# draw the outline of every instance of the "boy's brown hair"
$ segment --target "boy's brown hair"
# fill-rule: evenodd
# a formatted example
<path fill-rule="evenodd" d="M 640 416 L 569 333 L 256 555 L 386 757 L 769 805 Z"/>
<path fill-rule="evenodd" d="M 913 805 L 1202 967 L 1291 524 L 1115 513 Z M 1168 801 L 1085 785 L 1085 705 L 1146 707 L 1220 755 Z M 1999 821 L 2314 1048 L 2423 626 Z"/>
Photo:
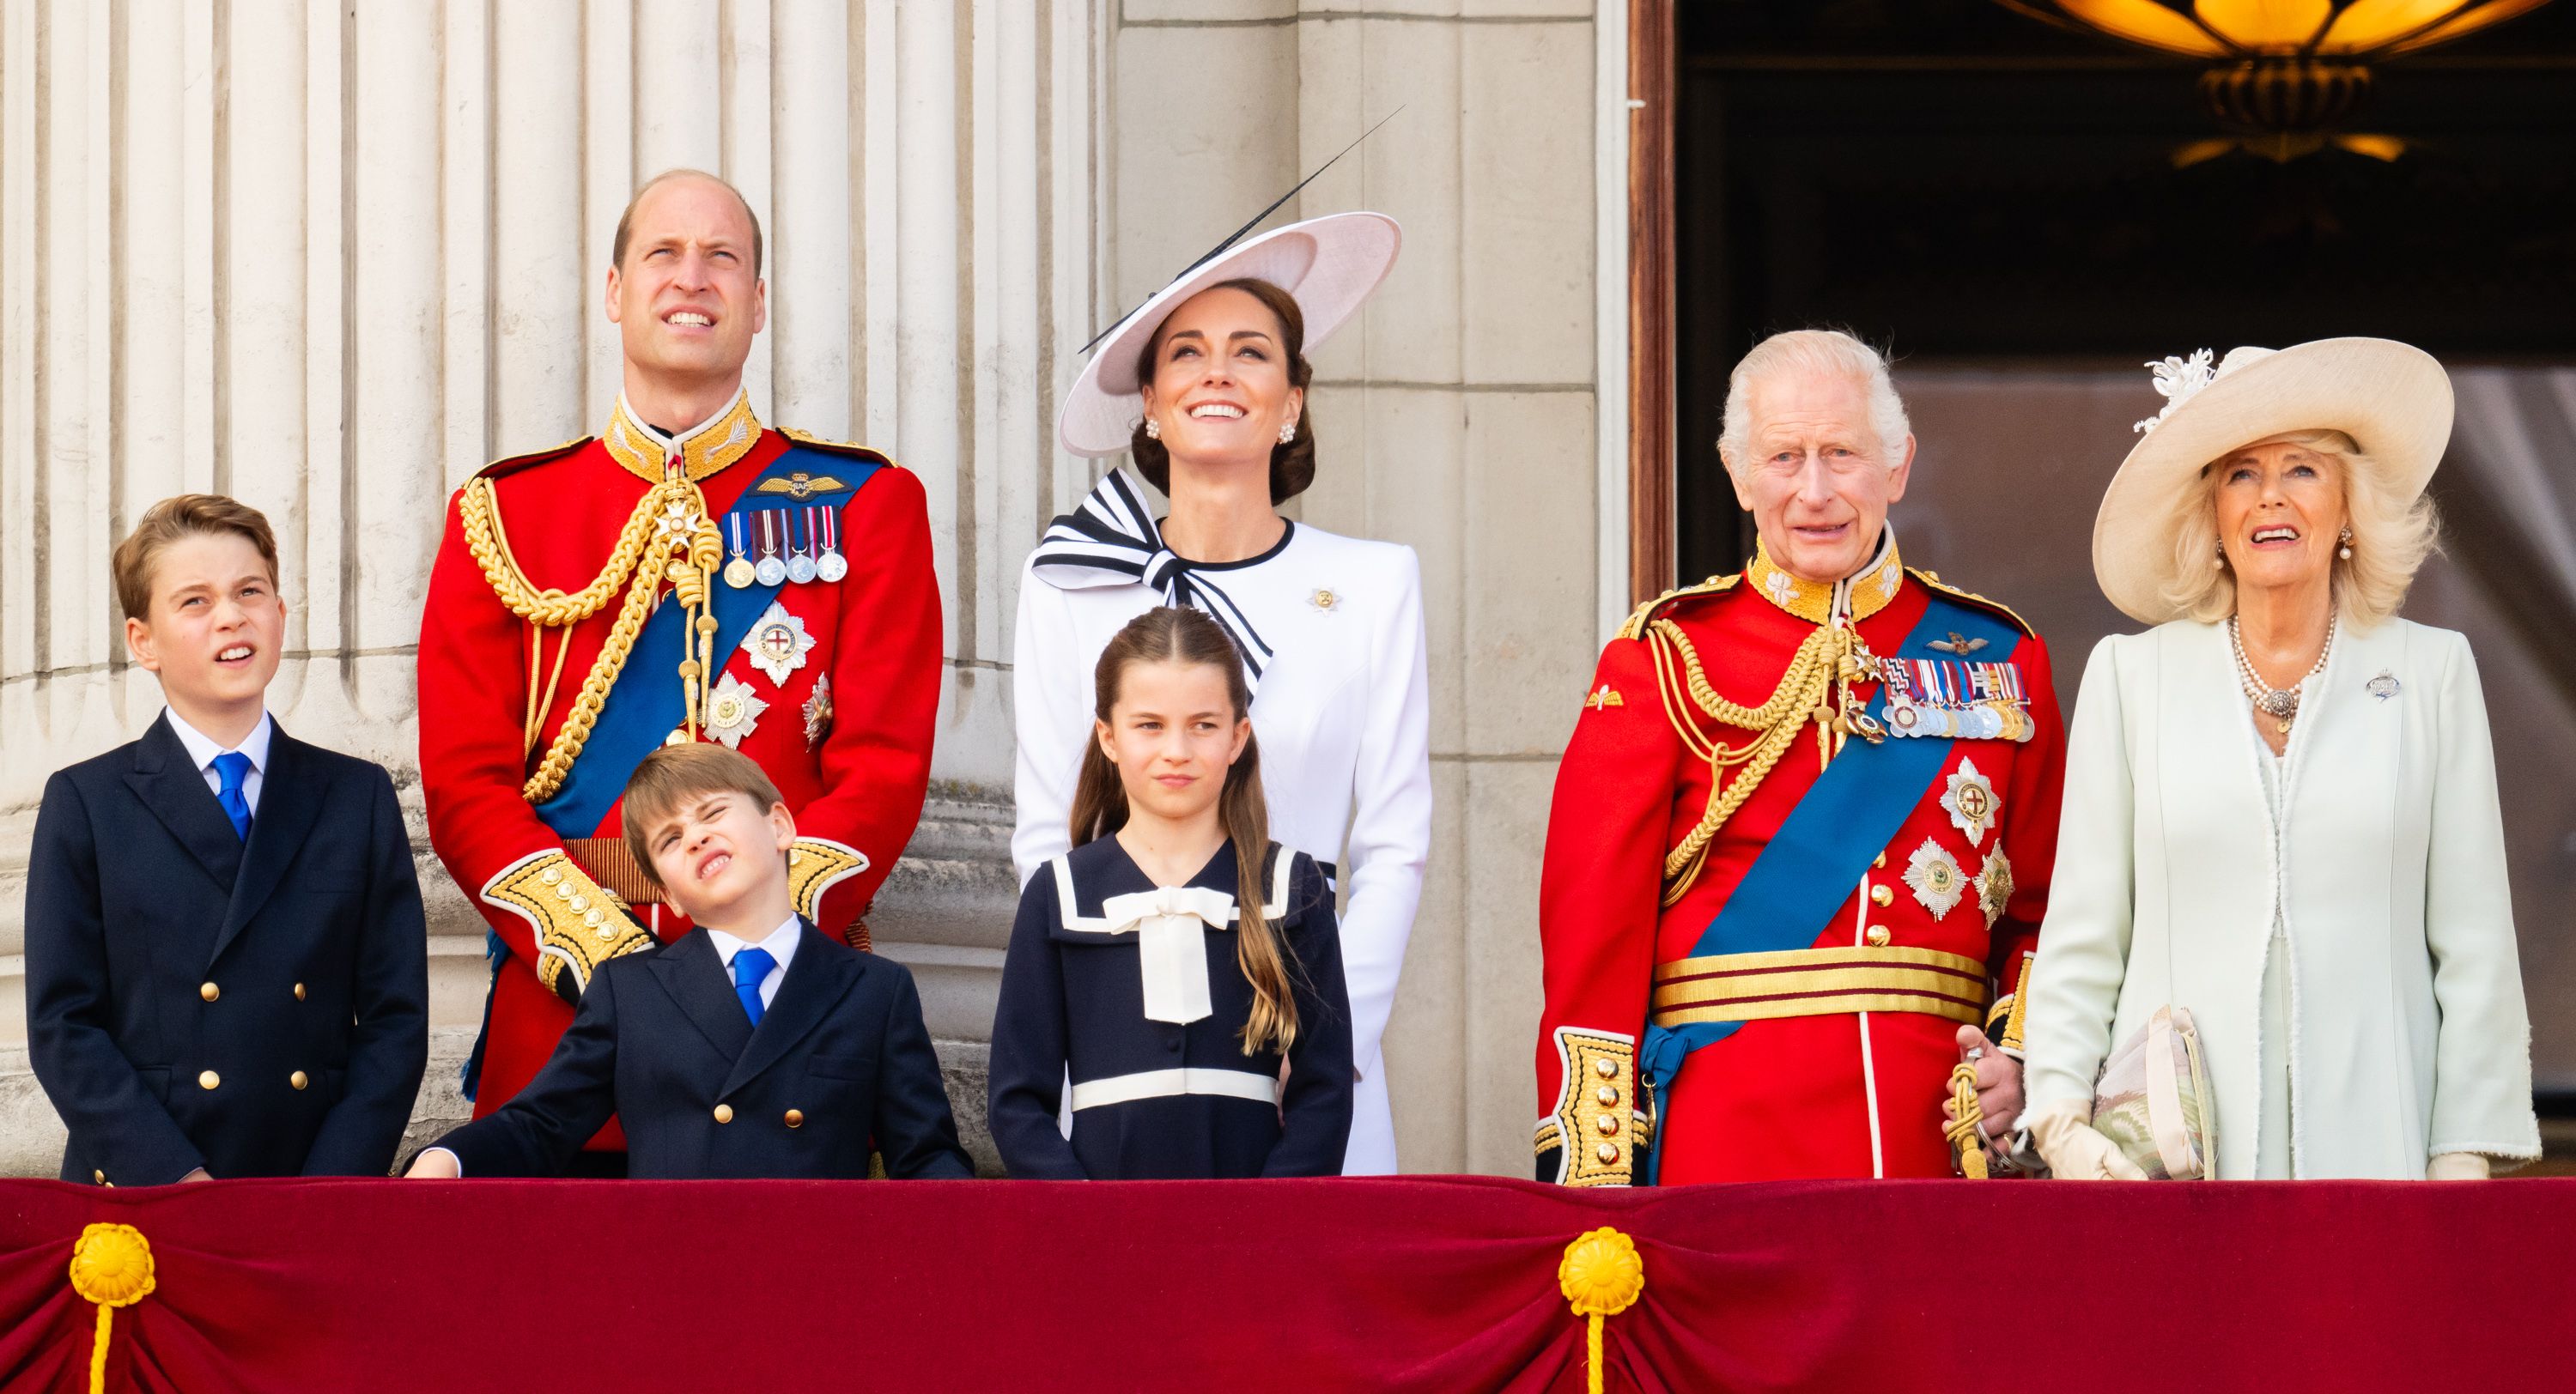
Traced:
<path fill-rule="evenodd" d="M 154 567 L 163 551 L 185 537 L 209 534 L 238 536 L 250 542 L 266 564 L 273 589 L 279 581 L 278 552 L 272 527 L 261 512 L 231 498 L 212 494 L 185 494 L 160 501 L 150 507 L 112 554 L 111 569 L 118 600 L 125 617 L 149 622 Z"/>
<path fill-rule="evenodd" d="M 654 865 L 648 841 L 650 829 L 698 799 L 725 793 L 740 793 L 754 800 L 763 814 L 784 801 L 780 792 L 753 759 L 720 744 L 691 743 L 658 747 L 639 764 L 626 785 L 622 802 L 622 833 L 629 851 L 645 877 L 658 887 L 664 884 Z"/>

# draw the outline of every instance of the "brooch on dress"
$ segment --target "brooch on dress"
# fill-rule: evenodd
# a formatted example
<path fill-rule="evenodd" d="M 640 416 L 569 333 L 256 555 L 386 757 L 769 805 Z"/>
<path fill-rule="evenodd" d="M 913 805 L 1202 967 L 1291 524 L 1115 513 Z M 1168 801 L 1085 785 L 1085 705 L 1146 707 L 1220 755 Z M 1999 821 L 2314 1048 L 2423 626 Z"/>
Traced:
<path fill-rule="evenodd" d="M 2365 688 L 2369 695 L 2383 702 L 2396 695 L 2401 691 L 2401 684 L 2390 671 L 2384 669 L 2377 675 L 2368 681 Z"/>

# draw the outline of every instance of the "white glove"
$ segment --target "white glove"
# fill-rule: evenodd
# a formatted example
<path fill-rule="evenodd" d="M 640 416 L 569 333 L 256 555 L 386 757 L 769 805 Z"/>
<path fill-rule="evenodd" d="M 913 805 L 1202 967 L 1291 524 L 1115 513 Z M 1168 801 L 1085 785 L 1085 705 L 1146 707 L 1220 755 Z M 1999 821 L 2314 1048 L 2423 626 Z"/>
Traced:
<path fill-rule="evenodd" d="M 2070 1098 L 2036 1106 L 2026 1117 L 2032 1138 L 2056 1178 L 2072 1180 L 2147 1180 L 2145 1173 L 2121 1151 L 2112 1140 L 2090 1126 L 2090 1102 Z"/>
<path fill-rule="evenodd" d="M 2488 1180 L 2491 1174 L 2489 1159 L 2481 1154 L 2465 1152 L 2453 1152 L 2436 1155 L 2429 1160 L 2425 1179 L 2434 1181 L 2457 1180 Z"/>

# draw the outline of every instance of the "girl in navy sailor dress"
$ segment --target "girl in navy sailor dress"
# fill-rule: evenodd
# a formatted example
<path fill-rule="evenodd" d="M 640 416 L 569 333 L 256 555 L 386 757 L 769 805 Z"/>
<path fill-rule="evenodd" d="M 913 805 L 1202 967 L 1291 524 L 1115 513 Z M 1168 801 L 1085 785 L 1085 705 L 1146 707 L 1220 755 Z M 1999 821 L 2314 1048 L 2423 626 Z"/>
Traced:
<path fill-rule="evenodd" d="M 1103 650 L 1095 673 L 1099 717 L 1074 798 L 1073 850 L 1046 863 L 1022 892 L 992 1032 L 989 1121 L 1006 1169 L 1017 1179 L 1153 1179 L 1333 1175 L 1341 1171 L 1353 1110 L 1351 1024 L 1331 892 L 1313 859 L 1268 841 L 1246 683 L 1233 641 L 1203 612 L 1159 607 L 1135 618 Z M 1071 1136 L 1058 1123 L 1070 1080 Z"/>

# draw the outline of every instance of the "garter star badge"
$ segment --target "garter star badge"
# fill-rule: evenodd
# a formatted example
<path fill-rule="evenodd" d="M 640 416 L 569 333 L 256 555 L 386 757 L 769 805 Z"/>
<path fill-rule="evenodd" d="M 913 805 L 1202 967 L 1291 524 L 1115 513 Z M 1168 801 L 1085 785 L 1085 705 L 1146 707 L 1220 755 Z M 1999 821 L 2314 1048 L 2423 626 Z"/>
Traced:
<path fill-rule="evenodd" d="M 769 705 L 754 693 L 753 689 L 731 674 L 725 674 L 709 696 L 705 726 L 708 735 L 737 750 L 740 742 L 756 728 L 758 718 Z"/>
<path fill-rule="evenodd" d="M 741 647 L 754 666 L 767 675 L 774 684 L 784 686 L 790 673 L 804 666 L 807 655 L 818 643 L 807 631 L 802 617 L 789 613 L 781 602 L 773 600 L 767 609 L 752 626 Z"/>
<path fill-rule="evenodd" d="M 1958 863 L 1947 850 L 1928 838 L 1911 854 L 1903 879 L 1912 889 L 1914 896 L 1937 920 L 1943 917 L 1960 902 L 1967 888 L 1967 880 Z"/>
<path fill-rule="evenodd" d="M 1996 851 L 1985 858 L 1975 878 L 1980 906 L 1990 930 L 2005 912 L 2015 889 L 2014 877 L 2009 860 L 1999 844 Z"/>
<path fill-rule="evenodd" d="M 1988 779 L 1976 769 L 1972 760 L 1963 759 L 1957 771 L 1949 777 L 1939 804 L 1948 812 L 1952 824 L 1963 832 L 1972 848 L 1981 847 L 1986 831 L 1996 823 L 2001 802 Z"/>

